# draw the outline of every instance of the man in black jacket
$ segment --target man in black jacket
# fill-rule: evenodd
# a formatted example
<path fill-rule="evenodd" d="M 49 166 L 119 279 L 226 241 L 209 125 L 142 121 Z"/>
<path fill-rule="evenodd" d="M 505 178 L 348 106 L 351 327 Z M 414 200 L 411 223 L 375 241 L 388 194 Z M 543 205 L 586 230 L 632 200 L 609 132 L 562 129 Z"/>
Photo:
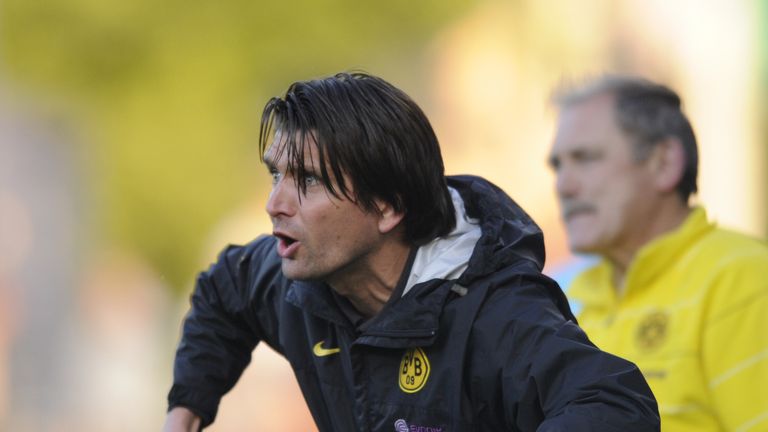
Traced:
<path fill-rule="evenodd" d="M 264 111 L 259 142 L 262 158 L 272 175 L 273 187 L 266 208 L 273 223 L 273 233 L 243 246 L 227 248 L 213 266 L 199 277 L 176 357 L 165 430 L 196 430 L 213 422 L 221 396 L 231 389 L 250 360 L 251 351 L 261 340 L 286 357 L 291 364 L 319 431 L 648 431 L 660 429 L 655 399 L 634 364 L 596 349 L 578 327 L 557 284 L 541 274 L 545 254 L 541 231 L 525 212 L 498 188 L 477 176 L 446 177 L 438 142 L 426 117 L 410 97 L 383 80 L 366 74 L 339 74 L 329 78 L 292 84 L 283 98 L 270 99 Z"/>

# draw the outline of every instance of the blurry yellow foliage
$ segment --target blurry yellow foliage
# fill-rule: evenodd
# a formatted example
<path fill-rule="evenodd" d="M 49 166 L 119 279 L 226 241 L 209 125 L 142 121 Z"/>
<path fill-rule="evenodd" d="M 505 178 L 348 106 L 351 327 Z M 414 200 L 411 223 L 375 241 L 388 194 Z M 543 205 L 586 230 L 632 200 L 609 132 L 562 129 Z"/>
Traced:
<path fill-rule="evenodd" d="M 419 58 L 420 48 L 434 31 L 464 11 L 472 2 L 452 0 L 365 2 L 346 0 L 275 2 L 245 0 L 213 1 L 144 0 L 3 0 L 0 4 L 0 67 L 14 84 L 70 108 L 63 115 L 75 124 L 82 140 L 73 150 L 82 155 L 86 195 L 91 204 L 88 229 L 96 246 L 111 244 L 134 250 L 146 257 L 178 292 L 188 292 L 187 284 L 200 264 L 201 246 L 212 225 L 255 189 L 261 193 L 268 185 L 256 184 L 253 174 L 259 168 L 254 145 L 260 108 L 269 96 L 280 94 L 293 81 L 358 68 L 380 74 L 370 66 L 395 63 L 412 69 L 408 62 Z"/>

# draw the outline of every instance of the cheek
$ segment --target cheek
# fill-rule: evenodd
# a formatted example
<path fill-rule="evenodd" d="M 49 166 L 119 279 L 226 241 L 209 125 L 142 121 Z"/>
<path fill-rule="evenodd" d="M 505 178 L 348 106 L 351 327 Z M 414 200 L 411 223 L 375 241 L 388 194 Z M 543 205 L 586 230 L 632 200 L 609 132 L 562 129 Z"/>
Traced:
<path fill-rule="evenodd" d="M 338 231 L 335 231 L 337 232 L 333 235 L 335 236 L 333 240 L 337 244 L 342 242 L 344 239 L 344 234 Z"/>
<path fill-rule="evenodd" d="M 614 182 L 612 193 L 611 195 L 614 209 L 618 213 L 623 217 L 630 216 L 626 213 L 631 213 L 632 207 L 636 204 L 638 199 L 642 199 L 638 194 L 639 188 L 647 187 L 639 184 L 634 184 L 630 181 Z"/>
<path fill-rule="evenodd" d="M 342 245 L 354 241 L 365 236 L 367 231 L 366 221 L 355 209 L 351 208 L 341 207 L 324 214 L 322 218 L 318 220 L 318 234 L 331 243 L 329 247 L 336 245 Z"/>
<path fill-rule="evenodd" d="M 592 189 L 594 198 L 599 201 L 602 208 L 603 213 L 609 215 L 621 210 L 625 205 L 631 190 L 628 186 L 627 182 L 619 176 L 615 176 L 612 178 L 608 178 L 595 182 Z"/>
<path fill-rule="evenodd" d="M 637 218 L 642 217 L 637 211 L 636 201 L 637 197 L 633 195 L 631 190 L 623 189 L 618 189 L 602 204 L 600 223 L 602 226 L 598 228 L 605 236 L 611 238 L 622 235 L 629 227 L 643 222 Z"/>

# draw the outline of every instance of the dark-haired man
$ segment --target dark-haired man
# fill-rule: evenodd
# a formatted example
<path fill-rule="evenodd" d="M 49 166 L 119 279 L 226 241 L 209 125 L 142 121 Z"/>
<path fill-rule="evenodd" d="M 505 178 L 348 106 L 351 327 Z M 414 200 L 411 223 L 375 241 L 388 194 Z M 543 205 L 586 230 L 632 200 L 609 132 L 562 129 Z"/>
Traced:
<path fill-rule="evenodd" d="M 689 205 L 689 197 L 697 191 L 697 145 L 693 130 L 682 110 L 679 96 L 668 88 L 637 77 L 606 76 L 577 88 L 565 89 L 555 97 L 561 109 L 550 162 L 557 176 L 557 194 L 572 251 L 599 254 L 603 260 L 577 277 L 567 293 L 583 307 L 578 320 L 590 338 L 602 349 L 637 362 L 657 397 L 664 431 L 768 431 L 768 392 L 760 383 L 768 383 L 768 280 L 763 273 L 768 266 L 768 248 L 764 242 L 715 227 L 707 218 L 703 208 Z"/>
<path fill-rule="evenodd" d="M 319 431 L 658 431 L 656 401 L 634 364 L 596 349 L 576 325 L 558 285 L 541 274 L 544 255 L 541 230 L 505 193 L 483 179 L 467 176 L 446 178 L 437 138 L 423 113 L 409 97 L 385 81 L 367 74 L 340 74 L 329 78 L 292 84 L 283 98 L 273 98 L 264 109 L 260 139 L 261 156 L 272 176 L 273 186 L 266 208 L 273 224 L 273 233 L 242 247 L 229 247 L 198 280 L 176 357 L 166 430 L 192 430 L 213 422 L 220 398 L 236 383 L 258 341 L 265 342 L 290 361 Z"/>

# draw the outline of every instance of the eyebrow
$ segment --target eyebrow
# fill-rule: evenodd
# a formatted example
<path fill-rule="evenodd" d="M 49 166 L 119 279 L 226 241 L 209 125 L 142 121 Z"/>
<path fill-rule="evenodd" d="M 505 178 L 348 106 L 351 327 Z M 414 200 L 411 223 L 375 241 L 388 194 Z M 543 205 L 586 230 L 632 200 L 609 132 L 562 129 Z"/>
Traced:
<path fill-rule="evenodd" d="M 275 165 L 271 157 L 265 154 L 262 158 L 262 161 L 266 166 L 270 168 L 274 168 L 276 166 Z"/>

